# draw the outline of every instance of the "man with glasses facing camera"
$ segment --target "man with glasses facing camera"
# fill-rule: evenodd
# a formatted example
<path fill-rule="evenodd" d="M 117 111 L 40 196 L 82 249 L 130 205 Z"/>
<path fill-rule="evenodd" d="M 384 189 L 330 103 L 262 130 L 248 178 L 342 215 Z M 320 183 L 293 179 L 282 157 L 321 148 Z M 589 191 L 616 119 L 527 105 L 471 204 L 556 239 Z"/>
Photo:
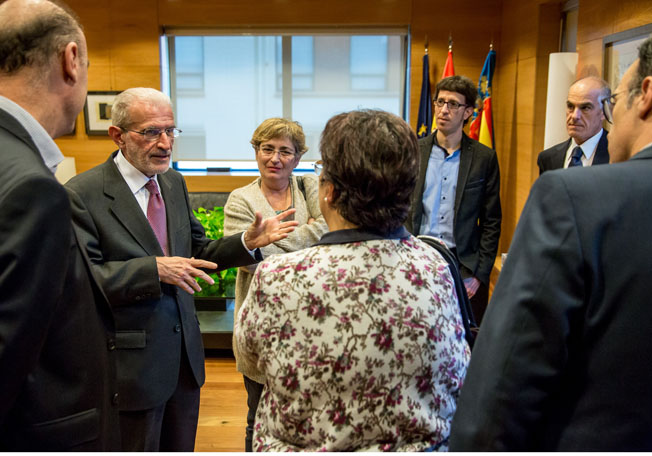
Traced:
<path fill-rule="evenodd" d="M 437 84 L 434 98 L 437 129 L 433 134 L 419 140 L 421 157 L 419 176 L 413 196 L 412 205 L 406 224 L 408 230 L 414 234 L 430 235 L 442 239 L 457 257 L 476 322 L 479 324 L 487 307 L 489 278 L 497 252 L 501 226 L 500 181 L 498 161 L 495 151 L 470 138 L 463 132 L 463 128 L 473 112 L 478 92 L 472 81 L 464 76 L 452 76 L 443 79 Z"/>
<path fill-rule="evenodd" d="M 549 170 L 579 166 L 588 166 L 609 163 L 607 132 L 602 129 L 602 121 L 607 119 L 605 115 L 611 93 L 608 83 L 600 78 L 591 76 L 579 80 L 572 84 L 569 90 L 566 105 L 566 126 L 570 139 L 541 152 L 538 157 L 537 162 L 541 174 Z"/>
<path fill-rule="evenodd" d="M 115 315 L 116 337 L 113 349 L 117 349 L 120 422 L 123 451 L 193 451 L 197 425 L 200 389 L 205 377 L 203 347 L 192 294 L 200 290 L 195 277 L 214 282 L 202 269 L 222 269 L 250 264 L 261 259 L 258 248 L 287 237 L 297 222 L 280 222 L 295 211 L 291 210 L 265 220 L 258 214 L 246 231 L 214 241 L 206 238 L 204 230 L 192 213 L 183 176 L 170 168 L 173 140 L 182 132 L 176 128 L 170 99 L 158 90 L 147 88 L 132 88 L 118 95 L 112 107 L 112 125 L 107 132 L 119 148 L 102 164 L 71 179 L 66 185 L 71 200 L 73 220 L 81 245 L 86 248 L 97 277 L 109 300 Z"/>

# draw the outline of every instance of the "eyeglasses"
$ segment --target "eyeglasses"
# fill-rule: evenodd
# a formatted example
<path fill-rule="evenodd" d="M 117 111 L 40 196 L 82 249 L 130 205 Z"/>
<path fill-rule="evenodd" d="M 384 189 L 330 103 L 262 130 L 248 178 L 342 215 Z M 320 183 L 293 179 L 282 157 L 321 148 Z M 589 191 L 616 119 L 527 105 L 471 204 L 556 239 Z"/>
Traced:
<path fill-rule="evenodd" d="M 314 172 L 315 172 L 317 176 L 320 176 L 322 172 L 323 168 L 323 161 L 321 160 L 317 161 L 316 161 L 313 166 L 314 168 Z"/>
<path fill-rule="evenodd" d="M 278 153 L 281 159 L 286 160 L 290 160 L 296 156 L 295 152 L 287 148 L 283 148 L 278 149 L 278 150 L 271 146 L 263 146 L 259 148 L 261 155 L 267 158 L 271 157 Z"/>
<path fill-rule="evenodd" d="M 164 129 L 154 128 L 147 128 L 141 131 L 131 130 L 123 128 L 123 130 L 129 132 L 133 132 L 142 135 L 147 141 L 151 141 L 158 140 L 161 134 L 164 133 L 170 138 L 177 138 L 183 131 L 174 127 Z"/>
<path fill-rule="evenodd" d="M 602 99 L 603 112 L 606 120 L 611 124 L 613 124 L 613 115 L 612 108 L 616 103 L 617 97 L 623 93 L 623 91 L 612 94 L 609 98 Z"/>
<path fill-rule="evenodd" d="M 454 100 L 445 100 L 441 98 L 440 98 L 436 100 L 435 101 L 435 105 L 440 108 L 444 108 L 444 105 L 448 105 L 448 109 L 452 112 L 456 111 L 461 107 L 467 107 L 468 105 L 460 103 Z"/>

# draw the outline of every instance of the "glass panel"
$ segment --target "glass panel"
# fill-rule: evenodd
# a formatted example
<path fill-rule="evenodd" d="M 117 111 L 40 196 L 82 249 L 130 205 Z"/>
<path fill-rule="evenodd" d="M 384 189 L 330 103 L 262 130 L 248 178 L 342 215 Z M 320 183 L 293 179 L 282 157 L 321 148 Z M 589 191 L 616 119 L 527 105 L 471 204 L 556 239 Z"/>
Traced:
<path fill-rule="evenodd" d="M 283 116 L 282 57 L 282 39 L 281 35 L 237 36 L 172 36 L 175 61 L 170 63 L 173 100 L 177 116 L 176 123 L 183 132 L 176 142 L 175 160 L 218 160 L 247 169 L 256 169 L 254 154 L 249 142 L 256 127 L 266 118 Z M 400 115 L 401 101 L 404 97 L 405 63 L 402 53 L 404 36 L 301 35 L 292 37 L 292 117 L 303 125 L 310 150 L 303 160 L 315 160 L 319 158 L 318 142 L 325 123 L 333 114 L 360 108 L 379 108 Z"/>

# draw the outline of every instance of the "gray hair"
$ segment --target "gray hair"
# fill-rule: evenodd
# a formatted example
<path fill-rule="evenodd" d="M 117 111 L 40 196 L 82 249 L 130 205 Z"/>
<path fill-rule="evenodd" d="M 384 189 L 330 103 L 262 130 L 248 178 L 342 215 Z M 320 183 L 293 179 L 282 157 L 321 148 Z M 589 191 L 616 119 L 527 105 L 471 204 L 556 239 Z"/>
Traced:
<path fill-rule="evenodd" d="M 642 43 L 639 49 L 639 56 L 638 54 L 639 62 L 635 73 L 631 79 L 628 88 L 629 93 L 628 100 L 628 108 L 632 106 L 633 100 L 641 91 L 641 87 L 644 79 L 649 76 L 652 76 L 652 36 Z"/>
<path fill-rule="evenodd" d="M 138 87 L 136 88 L 130 88 L 120 93 L 115 99 L 111 109 L 111 113 L 112 125 L 122 128 L 127 128 L 132 123 L 129 112 L 129 107 L 138 102 L 144 103 L 156 106 L 165 105 L 172 107 L 172 103 L 169 97 L 161 91 L 151 88 Z"/>
<path fill-rule="evenodd" d="M 67 6 L 50 1 L 27 5 L 17 1 L 8 0 L 0 4 L 0 72 L 11 76 L 26 67 L 39 68 L 46 68 L 52 59 L 60 54 L 68 43 L 73 42 L 77 43 L 81 53 L 84 48 L 82 47 L 83 35 L 82 27 L 76 15 Z M 80 54 L 82 58 L 87 57 Z"/>

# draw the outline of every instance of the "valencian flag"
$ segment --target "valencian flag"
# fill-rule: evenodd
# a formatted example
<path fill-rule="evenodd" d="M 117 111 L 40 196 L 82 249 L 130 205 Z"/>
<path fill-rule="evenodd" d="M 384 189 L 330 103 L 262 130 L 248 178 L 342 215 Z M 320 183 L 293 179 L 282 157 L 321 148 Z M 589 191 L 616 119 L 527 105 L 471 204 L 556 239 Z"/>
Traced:
<path fill-rule="evenodd" d="M 419 138 L 427 136 L 430 134 L 432 126 L 432 108 L 431 91 L 429 75 L 429 55 L 428 57 L 427 46 L 423 59 L 423 69 L 421 95 L 420 99 L 417 123 L 417 135 Z"/>
<path fill-rule="evenodd" d="M 493 128 L 491 94 L 492 80 L 495 68 L 496 53 L 491 46 L 490 50 L 486 58 L 480 77 L 478 88 L 478 95 L 481 100 L 480 110 L 476 105 L 470 127 L 469 136 L 487 146 L 495 150 L 494 132 Z"/>

